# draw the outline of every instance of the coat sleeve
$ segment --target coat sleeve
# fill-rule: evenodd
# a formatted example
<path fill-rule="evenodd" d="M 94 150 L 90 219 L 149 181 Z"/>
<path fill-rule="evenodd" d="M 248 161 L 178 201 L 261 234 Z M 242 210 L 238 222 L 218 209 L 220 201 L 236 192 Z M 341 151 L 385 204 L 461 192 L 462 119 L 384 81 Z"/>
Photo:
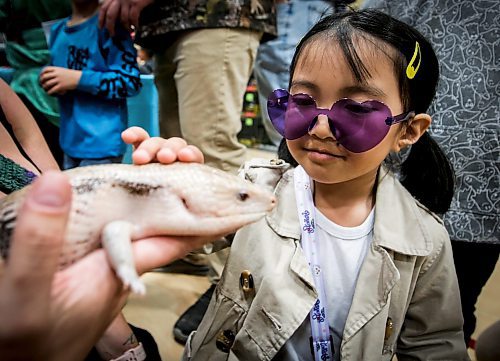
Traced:
<path fill-rule="evenodd" d="M 137 65 L 136 54 L 137 54 L 130 36 L 124 29 L 117 29 L 117 34 L 112 38 L 106 30 L 99 31 L 99 46 L 100 52 L 107 65 L 106 71 L 98 71 L 86 69 L 82 71 L 82 76 L 76 89 L 83 91 L 108 99 L 117 99 L 124 98 L 136 95 L 141 89 L 140 73 Z"/>
<path fill-rule="evenodd" d="M 439 228 L 429 230 L 440 240 L 435 243 L 435 249 L 426 259 L 422 265 L 414 291 L 405 318 L 404 325 L 399 338 L 396 353 L 399 361 L 420 360 L 424 361 L 441 360 L 470 360 L 466 350 L 463 332 L 463 321 L 458 284 L 453 259 L 451 245 L 447 232 L 440 226 Z"/>

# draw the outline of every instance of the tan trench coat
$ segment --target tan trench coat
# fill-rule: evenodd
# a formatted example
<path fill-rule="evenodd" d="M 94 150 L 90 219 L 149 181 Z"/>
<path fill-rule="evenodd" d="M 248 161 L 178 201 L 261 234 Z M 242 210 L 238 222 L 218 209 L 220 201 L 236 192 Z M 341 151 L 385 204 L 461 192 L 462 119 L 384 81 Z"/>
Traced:
<path fill-rule="evenodd" d="M 399 361 L 410 360 L 468 360 L 463 338 L 460 300 L 449 237 L 440 219 L 416 201 L 391 174 L 381 169 L 376 199 L 374 234 L 372 243 L 361 268 L 353 300 L 345 326 L 341 348 L 341 361 L 391 360 L 395 353 Z M 299 243 L 300 232 L 295 200 L 292 168 L 280 161 L 267 161 L 261 160 L 245 166 L 245 176 L 252 181 L 274 190 L 278 200 L 277 208 L 260 221 L 242 229 L 236 234 L 222 278 L 217 287 L 205 316 L 197 331 L 190 336 L 184 354 L 183 360 L 271 360 L 307 317 L 317 297 L 310 270 Z"/>

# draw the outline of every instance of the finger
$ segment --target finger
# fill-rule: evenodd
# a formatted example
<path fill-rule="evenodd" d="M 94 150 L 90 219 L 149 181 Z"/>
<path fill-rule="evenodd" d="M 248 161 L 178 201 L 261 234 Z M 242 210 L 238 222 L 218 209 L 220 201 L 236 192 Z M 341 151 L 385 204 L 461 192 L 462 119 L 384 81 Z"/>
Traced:
<path fill-rule="evenodd" d="M 202 248 L 206 244 L 222 237 L 220 236 L 210 236 L 208 237 L 157 237 L 140 240 L 133 242 L 134 259 L 138 273 L 140 274 L 165 265 L 175 260 L 183 257 L 191 251 Z"/>
<path fill-rule="evenodd" d="M 45 81 L 41 84 L 42 88 L 47 91 L 51 88 L 58 84 L 58 80 L 56 78 L 52 78 Z"/>
<path fill-rule="evenodd" d="M 46 82 L 47 80 L 55 78 L 56 76 L 55 72 L 52 70 L 48 70 L 42 73 L 41 72 L 40 79 L 39 77 L 41 83 Z"/>
<path fill-rule="evenodd" d="M 45 66 L 41 72 L 42 73 L 46 73 L 54 71 L 55 67 L 53 66 L 46 66 L 46 68 Z"/>
<path fill-rule="evenodd" d="M 135 164 L 144 164 L 152 161 L 156 159 L 158 154 L 160 150 L 164 153 L 162 158 L 167 158 L 167 163 L 171 163 L 175 161 L 176 157 L 176 153 L 170 149 L 171 145 L 167 140 L 160 137 L 154 137 L 145 140 L 139 144 L 136 149 L 132 154 L 132 158 Z"/>
<path fill-rule="evenodd" d="M 139 1 L 135 0 L 137 1 L 132 1 L 130 7 L 129 17 L 131 24 L 135 26 L 137 28 L 139 24 L 139 20 L 141 11 L 147 6 L 154 2 L 154 0 L 145 0 Z"/>
<path fill-rule="evenodd" d="M 14 286 L 18 285 L 22 288 L 19 292 L 29 293 L 33 298 L 33 302 L 50 291 L 52 277 L 57 268 L 70 208 L 71 198 L 71 189 L 66 176 L 59 172 L 48 171 L 38 179 L 29 190 L 19 214 L 11 245 L 8 267 L 6 271 Z"/>
<path fill-rule="evenodd" d="M 98 20 L 99 27 L 101 28 L 105 25 L 105 21 L 108 9 L 112 0 L 104 0 L 104 1 L 101 5 L 101 7 L 99 11 Z"/>
<path fill-rule="evenodd" d="M 128 128 L 121 133 L 122 140 L 126 143 L 128 144 L 132 144 L 134 148 L 134 149 L 138 147 L 140 143 L 141 143 L 147 139 L 151 138 L 150 137 L 147 131 L 140 127 L 134 126 Z"/>
<path fill-rule="evenodd" d="M 120 17 L 122 25 L 124 26 L 126 30 L 129 30 L 130 28 L 129 11 L 129 5 L 127 4 L 122 4 L 121 6 Z"/>
<path fill-rule="evenodd" d="M 118 15 L 120 12 L 120 2 L 115 0 L 114 0 L 109 4 L 104 21 L 105 27 L 109 32 L 111 36 L 115 36 L 115 26 Z"/>
<path fill-rule="evenodd" d="M 158 161 L 165 164 L 169 164 L 174 162 L 178 160 L 178 153 L 182 150 L 189 146 L 184 139 L 178 137 L 174 137 L 166 139 L 162 138 L 154 137 L 151 141 L 142 143 L 136 151 L 143 149 L 148 152 L 149 156 L 155 156 Z M 197 158 L 189 155 L 189 154 L 185 154 L 189 158 Z"/>
<path fill-rule="evenodd" d="M 61 88 L 59 84 L 57 84 L 51 88 L 47 90 L 46 91 L 48 95 L 55 95 L 60 93 Z"/>
<path fill-rule="evenodd" d="M 139 22 L 139 17 L 141 10 L 137 5 L 138 4 L 135 4 L 131 6 L 129 13 L 129 18 L 130 24 L 134 26 L 137 29 Z"/>
<path fill-rule="evenodd" d="M 200 149 L 192 145 L 189 145 L 184 148 L 183 148 L 178 151 L 177 156 L 178 160 L 182 162 L 189 162 L 204 163 L 204 158 L 203 154 Z M 158 154 L 157 156 L 160 162 L 162 162 Z"/>

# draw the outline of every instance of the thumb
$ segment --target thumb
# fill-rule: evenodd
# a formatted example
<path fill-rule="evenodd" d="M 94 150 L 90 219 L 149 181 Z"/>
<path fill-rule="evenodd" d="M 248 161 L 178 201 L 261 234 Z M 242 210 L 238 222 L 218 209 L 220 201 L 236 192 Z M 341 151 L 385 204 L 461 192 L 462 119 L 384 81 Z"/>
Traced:
<path fill-rule="evenodd" d="M 59 172 L 49 171 L 38 178 L 29 190 L 18 214 L 16 225 L 11 242 L 10 252 L 6 274 L 10 280 L 14 282 L 13 286 L 19 285 L 23 289 L 18 291 L 28 293 L 33 296 L 34 303 L 42 295 L 46 296 L 50 289 L 53 275 L 56 271 L 63 241 L 71 203 L 71 188 L 66 176 Z"/>

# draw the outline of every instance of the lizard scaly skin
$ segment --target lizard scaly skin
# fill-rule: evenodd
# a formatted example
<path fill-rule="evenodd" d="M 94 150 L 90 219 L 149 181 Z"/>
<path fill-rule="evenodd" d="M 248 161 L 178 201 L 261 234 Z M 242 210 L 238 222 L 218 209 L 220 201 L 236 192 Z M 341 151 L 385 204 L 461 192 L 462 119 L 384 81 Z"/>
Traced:
<path fill-rule="evenodd" d="M 178 163 L 163 165 L 155 163 L 141 166 L 120 164 L 102 165 L 78 168 L 66 171 L 73 189 L 71 211 L 60 261 L 60 268 L 65 267 L 102 245 L 108 253 L 112 265 L 125 286 L 130 286 L 133 292 L 143 294 L 145 289 L 136 272 L 132 258 L 131 241 L 150 236 L 212 236 L 230 233 L 243 226 L 259 219 L 274 207 L 275 199 L 272 194 L 238 177 L 204 165 L 193 163 Z M 17 214 L 28 188 L 27 187 L 0 200 L 0 275 L 3 261 L 7 258 L 12 233 L 15 226 Z"/>

